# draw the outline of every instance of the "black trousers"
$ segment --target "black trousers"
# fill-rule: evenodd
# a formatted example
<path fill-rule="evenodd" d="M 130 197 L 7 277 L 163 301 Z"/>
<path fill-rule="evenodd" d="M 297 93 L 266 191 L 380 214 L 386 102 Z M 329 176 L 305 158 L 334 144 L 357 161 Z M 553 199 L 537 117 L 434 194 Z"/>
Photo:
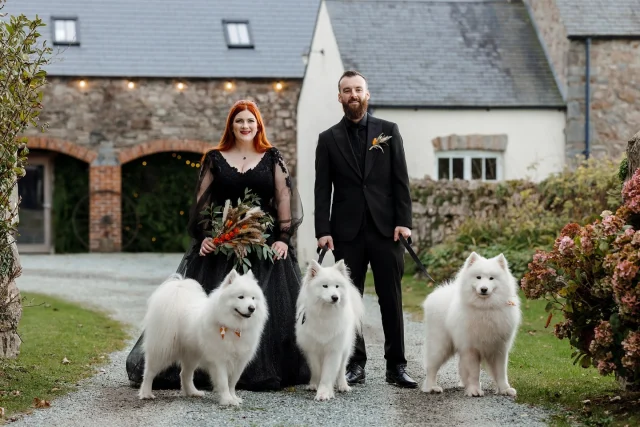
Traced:
<path fill-rule="evenodd" d="M 363 295 L 366 275 L 369 263 L 371 267 L 380 308 L 385 341 L 384 349 L 387 367 L 393 367 L 399 364 L 406 364 L 404 349 L 404 330 L 402 305 L 401 282 L 404 271 L 404 248 L 400 242 L 384 236 L 377 229 L 367 209 L 361 230 L 355 239 L 348 241 L 334 241 L 334 257 L 336 261 L 343 260 L 350 270 L 352 281 Z M 367 358 L 364 338 L 358 335 L 355 346 L 355 351 L 349 363 L 356 363 L 364 368 Z"/>

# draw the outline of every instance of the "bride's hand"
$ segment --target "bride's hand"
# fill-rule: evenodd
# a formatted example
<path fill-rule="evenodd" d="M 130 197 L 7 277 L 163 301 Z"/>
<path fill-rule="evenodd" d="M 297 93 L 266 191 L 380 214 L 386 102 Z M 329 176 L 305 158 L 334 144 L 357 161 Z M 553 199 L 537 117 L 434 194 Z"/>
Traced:
<path fill-rule="evenodd" d="M 215 250 L 215 246 L 213 242 L 213 238 L 207 237 L 202 242 L 200 252 L 199 251 L 200 256 L 204 256 L 214 251 Z"/>
<path fill-rule="evenodd" d="M 277 259 L 286 259 L 288 251 L 288 245 L 285 243 L 281 241 L 277 241 L 273 243 L 272 248 L 275 252 L 274 256 L 274 260 Z"/>

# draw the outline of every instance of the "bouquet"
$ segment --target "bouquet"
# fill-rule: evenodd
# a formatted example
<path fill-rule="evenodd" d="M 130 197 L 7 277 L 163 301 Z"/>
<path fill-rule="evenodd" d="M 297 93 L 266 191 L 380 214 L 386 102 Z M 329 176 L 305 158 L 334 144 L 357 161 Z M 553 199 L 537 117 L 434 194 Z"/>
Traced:
<path fill-rule="evenodd" d="M 268 231 L 273 227 L 273 218 L 259 207 L 260 198 L 246 188 L 243 199 L 238 199 L 237 206 L 231 207 L 231 200 L 226 200 L 224 207 L 213 204 L 200 213 L 207 217 L 199 222 L 203 224 L 212 223 L 209 233 L 215 246 L 214 254 L 221 253 L 227 255 L 228 260 L 235 255 L 235 267 L 238 271 L 242 268 L 244 274 L 252 265 L 247 254 L 255 253 L 260 260 L 265 259 L 273 260 L 274 251 L 266 244 L 266 240 L 269 236 Z"/>

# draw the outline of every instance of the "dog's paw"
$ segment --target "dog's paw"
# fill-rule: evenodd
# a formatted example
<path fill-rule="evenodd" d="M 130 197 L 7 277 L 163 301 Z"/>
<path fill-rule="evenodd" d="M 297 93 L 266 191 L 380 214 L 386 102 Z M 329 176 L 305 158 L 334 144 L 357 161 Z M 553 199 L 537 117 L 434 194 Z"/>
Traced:
<path fill-rule="evenodd" d="M 141 391 L 141 392 L 138 393 L 139 399 L 142 400 L 154 399 L 156 398 L 154 394 L 152 393 L 146 393 Z"/>
<path fill-rule="evenodd" d="M 243 399 L 234 394 L 233 395 L 233 396 L 238 403 L 238 404 L 242 404 L 243 403 Z"/>
<path fill-rule="evenodd" d="M 332 389 L 319 389 L 316 394 L 315 399 L 317 401 L 326 401 L 331 399 L 335 397 L 334 392 Z"/>
<path fill-rule="evenodd" d="M 317 385 L 315 384 L 308 384 L 305 388 L 306 390 L 311 391 L 316 391 L 317 389 Z"/>
<path fill-rule="evenodd" d="M 206 392 L 195 389 L 191 389 L 193 390 L 185 390 L 183 391 L 183 395 L 187 397 L 204 397 L 205 393 Z"/>
<path fill-rule="evenodd" d="M 423 386 L 421 390 L 426 393 L 441 394 L 443 391 L 442 387 L 435 385 L 436 386 L 425 387 Z"/>
<path fill-rule="evenodd" d="M 342 384 L 338 384 L 338 386 L 337 388 L 339 392 L 350 392 L 351 390 L 351 388 L 346 381 Z"/>
<path fill-rule="evenodd" d="M 484 392 L 483 391 L 480 387 L 476 386 L 470 386 L 466 388 L 465 392 L 465 396 L 470 397 L 477 397 L 484 396 Z"/>
<path fill-rule="evenodd" d="M 240 402 L 237 401 L 234 397 L 229 394 L 230 395 L 221 396 L 219 400 L 219 404 L 222 406 L 239 406 Z"/>
<path fill-rule="evenodd" d="M 517 395 L 516 389 L 510 387 L 503 390 L 500 390 L 499 393 L 501 395 L 509 396 L 514 397 Z"/>
<path fill-rule="evenodd" d="M 436 384 L 431 384 L 425 379 L 422 384 L 421 389 L 422 392 L 429 393 L 442 393 L 443 389 Z"/>

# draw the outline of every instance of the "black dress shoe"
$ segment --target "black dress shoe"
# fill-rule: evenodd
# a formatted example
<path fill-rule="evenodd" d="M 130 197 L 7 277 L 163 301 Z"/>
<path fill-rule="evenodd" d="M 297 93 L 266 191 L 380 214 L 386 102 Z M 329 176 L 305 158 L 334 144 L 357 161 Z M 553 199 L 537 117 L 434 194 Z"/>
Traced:
<path fill-rule="evenodd" d="M 365 384 L 365 372 L 363 368 L 358 364 L 354 363 L 347 367 L 346 377 L 347 383 L 351 385 L 354 384 Z"/>
<path fill-rule="evenodd" d="M 406 373 L 406 365 L 398 365 L 393 368 L 387 368 L 386 373 L 386 382 L 396 385 L 400 387 L 409 388 L 417 388 L 418 384 Z"/>

